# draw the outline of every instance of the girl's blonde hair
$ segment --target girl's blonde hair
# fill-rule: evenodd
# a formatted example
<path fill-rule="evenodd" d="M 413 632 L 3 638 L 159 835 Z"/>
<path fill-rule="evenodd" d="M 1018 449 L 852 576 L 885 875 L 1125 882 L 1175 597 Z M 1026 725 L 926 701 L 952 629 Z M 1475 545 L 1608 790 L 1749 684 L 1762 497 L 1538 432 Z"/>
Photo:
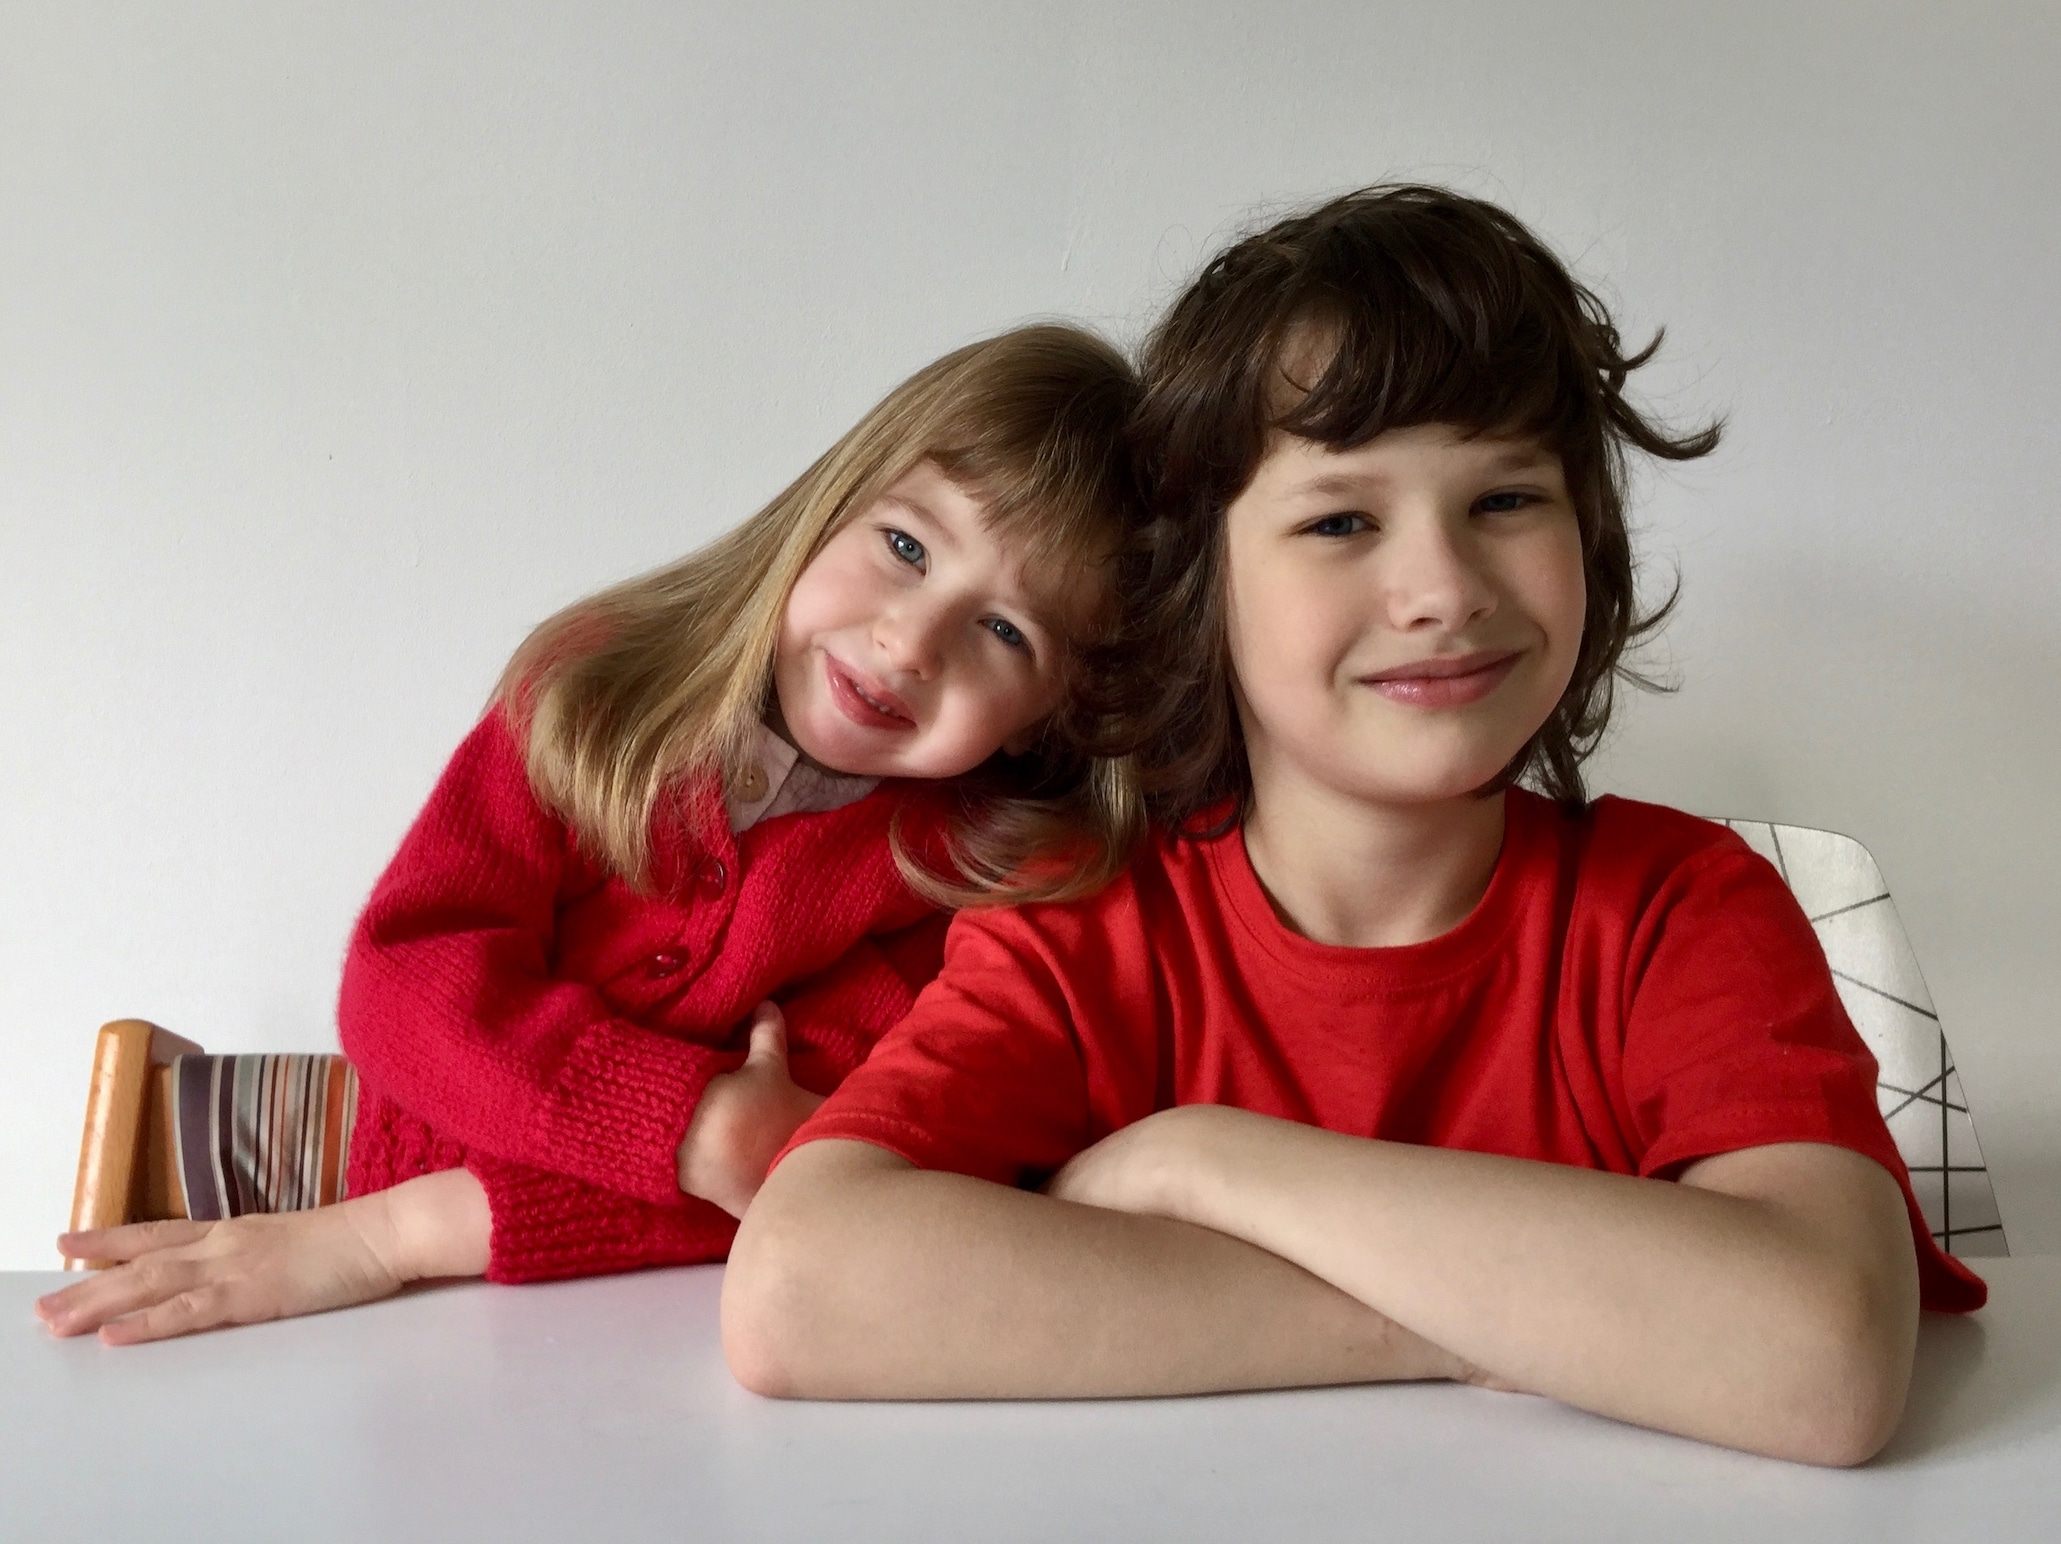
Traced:
<path fill-rule="evenodd" d="M 539 798 L 565 821 L 589 854 L 640 889 L 652 884 L 654 825 L 689 818 L 689 783 L 708 771 L 728 780 L 744 772 L 772 687 L 773 659 L 786 602 L 795 581 L 828 538 L 925 459 L 983 501 L 989 528 L 1006 532 L 1031 573 L 1106 572 L 1137 506 L 1124 432 L 1137 390 L 1131 367 L 1106 341 L 1067 325 L 1026 325 L 948 354 L 900 384 L 782 493 L 740 526 L 681 560 L 571 605 L 537 627 L 512 657 L 494 693 L 525 745 L 528 775 Z M 895 829 L 896 858 L 913 887 L 943 905 L 1068 898 L 1093 891 L 1117 872 L 1143 823 L 1127 762 L 1082 753 L 1061 709 L 1024 757 L 999 756 L 952 784 L 944 874 L 911 856 Z M 1098 633 L 1112 625 L 1113 602 L 1105 596 L 1090 625 Z"/>

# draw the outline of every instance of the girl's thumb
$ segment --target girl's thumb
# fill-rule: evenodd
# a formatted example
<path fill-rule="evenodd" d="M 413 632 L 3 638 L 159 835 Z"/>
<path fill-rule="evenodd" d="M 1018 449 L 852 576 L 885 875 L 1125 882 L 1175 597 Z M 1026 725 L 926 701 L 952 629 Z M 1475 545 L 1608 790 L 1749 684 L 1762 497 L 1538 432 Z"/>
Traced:
<path fill-rule="evenodd" d="M 785 1030 L 784 1017 L 777 1005 L 769 1001 L 761 1003 L 754 1012 L 750 1032 L 747 1060 L 755 1062 L 769 1060 L 784 1065 L 786 1058 Z"/>

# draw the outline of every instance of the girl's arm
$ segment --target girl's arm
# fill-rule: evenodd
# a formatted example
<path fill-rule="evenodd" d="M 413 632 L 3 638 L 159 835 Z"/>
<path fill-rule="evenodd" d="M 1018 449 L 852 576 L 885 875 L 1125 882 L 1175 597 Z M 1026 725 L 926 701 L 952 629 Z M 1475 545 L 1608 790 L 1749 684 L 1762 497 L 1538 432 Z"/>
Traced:
<path fill-rule="evenodd" d="M 60 1236 L 65 1255 L 122 1262 L 37 1301 L 36 1313 L 59 1337 L 98 1332 L 106 1344 L 134 1344 L 230 1325 L 261 1322 L 361 1304 L 391 1295 L 410 1280 L 481 1275 L 486 1270 L 491 1222 L 485 1192 L 473 1174 L 451 1169 L 332 1206 L 291 1213 L 251 1215 L 218 1222 L 164 1221 Z"/>
<path fill-rule="evenodd" d="M 1294 1264 L 1218 1232 L 1167 1219 L 1082 1206 L 960 1175 L 917 1169 L 900 1157 L 862 1142 L 823 1140 L 794 1150 L 768 1179 L 739 1231 L 725 1278 L 723 1312 L 725 1351 L 739 1380 L 759 1392 L 782 1397 L 877 1398 L 1048 1397 L 1142 1395 L 1469 1375 L 1455 1359 Z"/>
<path fill-rule="evenodd" d="M 115 1267 L 38 1300 L 38 1314 L 62 1337 L 99 1331 L 108 1344 L 127 1344 L 351 1306 L 388 1296 L 413 1279 L 489 1275 L 504 1281 L 543 1280 L 720 1259 L 730 1242 L 729 1221 L 700 1208 L 644 1203 L 549 1172 L 487 1158 L 324 1208 L 211 1222 L 167 1221 L 61 1235 L 58 1246 L 68 1258 L 113 1260 Z M 682 1147 L 682 1182 L 702 1185 L 741 1212 L 772 1157 L 819 1100 L 788 1079 L 779 1012 L 768 1003 L 755 1020 L 752 1051 L 742 1069 L 711 1081 Z"/>
<path fill-rule="evenodd" d="M 1695 1162 L 1676 1184 L 1538 1162 L 1344 1136 L 1248 1112 L 1194 1105 L 1163 1112 L 1112 1136 L 1054 1177 L 1052 1192 L 1071 1199 L 1203 1225 L 1281 1256 L 1426 1335 L 1502 1381 L 1620 1419 L 1749 1450 L 1820 1463 L 1853 1464 L 1872 1456 L 1890 1436 L 1903 1405 L 1917 1331 L 1918 1289 L 1910 1226 L 1898 1183 L 1876 1163 L 1844 1148 L 1802 1143 L 1748 1149 Z"/>
<path fill-rule="evenodd" d="M 656 1203 L 677 1199 L 678 1150 L 695 1103 L 709 1079 L 738 1065 L 738 1056 L 668 1036 L 621 1016 L 596 987 L 553 975 L 560 904 L 602 881 L 581 866 L 563 825 L 536 801 L 510 724 L 499 710 L 487 715 L 457 750 L 355 926 L 345 963 L 337 1016 L 343 1049 L 371 1087 L 471 1150 L 559 1173 Z"/>

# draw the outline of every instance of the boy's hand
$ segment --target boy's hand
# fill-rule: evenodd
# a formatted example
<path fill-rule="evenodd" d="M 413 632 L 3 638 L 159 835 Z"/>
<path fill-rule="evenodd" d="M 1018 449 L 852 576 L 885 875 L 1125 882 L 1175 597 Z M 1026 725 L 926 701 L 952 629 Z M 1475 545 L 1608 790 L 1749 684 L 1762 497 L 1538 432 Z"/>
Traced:
<path fill-rule="evenodd" d="M 1209 1228 L 1214 1222 L 1200 1198 L 1223 1181 L 1225 1170 L 1219 1154 L 1240 1125 L 1265 1119 L 1234 1108 L 1191 1104 L 1161 1110 L 1115 1132 L 1073 1157 L 1045 1183 L 1044 1193 L 1058 1199 L 1132 1214 L 1161 1216 Z M 1419 1337 L 1409 1336 L 1419 1352 L 1417 1376 L 1443 1378 L 1497 1391 L 1522 1392 L 1518 1387 Z"/>
<path fill-rule="evenodd" d="M 241 1217 L 223 1221 L 162 1221 L 60 1235 L 59 1248 L 67 1256 L 120 1262 L 88 1279 L 37 1300 L 36 1312 L 55 1335 L 66 1337 L 97 1331 L 106 1345 L 134 1344 L 229 1325 L 266 1321 L 366 1302 L 395 1293 L 405 1280 L 384 1237 L 382 1194 L 310 1211 Z"/>
<path fill-rule="evenodd" d="M 1044 1193 L 1058 1199 L 1129 1213 L 1165 1216 L 1188 1221 L 1203 1220 L 1185 1215 L 1181 1196 L 1210 1154 L 1210 1128 L 1220 1117 L 1240 1113 L 1203 1105 L 1168 1108 L 1121 1128 L 1074 1156 L 1044 1184 Z"/>
<path fill-rule="evenodd" d="M 747 1059 L 738 1070 L 711 1078 L 695 1110 L 678 1153 L 679 1184 L 683 1192 L 709 1201 L 740 1218 L 763 1182 L 773 1158 L 823 1100 L 794 1083 L 788 1072 L 784 1019 L 776 1005 L 766 1001 L 753 1013 Z"/>

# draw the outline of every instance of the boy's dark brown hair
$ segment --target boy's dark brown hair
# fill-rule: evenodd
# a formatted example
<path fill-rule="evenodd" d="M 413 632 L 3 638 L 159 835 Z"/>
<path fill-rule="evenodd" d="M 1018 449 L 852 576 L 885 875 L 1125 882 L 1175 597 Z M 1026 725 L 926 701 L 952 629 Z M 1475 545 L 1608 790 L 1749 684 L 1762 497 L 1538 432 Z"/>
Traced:
<path fill-rule="evenodd" d="M 1231 690 L 1224 603 L 1223 532 L 1226 509 L 1251 480 L 1277 430 L 1345 451 L 1391 429 L 1437 423 L 1472 432 L 1535 436 L 1560 456 L 1582 533 L 1587 602 L 1585 629 L 1570 685 L 1548 720 L 1491 786 L 1525 780 L 1569 806 L 1585 801 L 1580 766 L 1606 729 L 1618 678 L 1649 684 L 1620 663 L 1626 647 L 1664 621 L 1674 598 L 1641 615 L 1625 518 L 1627 449 L 1684 461 L 1716 447 L 1719 425 L 1673 436 L 1625 399 L 1625 381 L 1661 343 L 1627 354 L 1605 307 L 1520 221 L 1493 205 L 1440 187 L 1383 184 L 1345 195 L 1240 240 L 1214 258 L 1174 303 L 1143 349 L 1144 394 L 1133 425 L 1141 469 L 1154 491 L 1155 512 L 1120 581 L 1128 620 L 1097 674 L 1101 725 L 1133 752 L 1155 816 L 1178 830 L 1222 799 L 1249 799 L 1249 773 Z"/>

